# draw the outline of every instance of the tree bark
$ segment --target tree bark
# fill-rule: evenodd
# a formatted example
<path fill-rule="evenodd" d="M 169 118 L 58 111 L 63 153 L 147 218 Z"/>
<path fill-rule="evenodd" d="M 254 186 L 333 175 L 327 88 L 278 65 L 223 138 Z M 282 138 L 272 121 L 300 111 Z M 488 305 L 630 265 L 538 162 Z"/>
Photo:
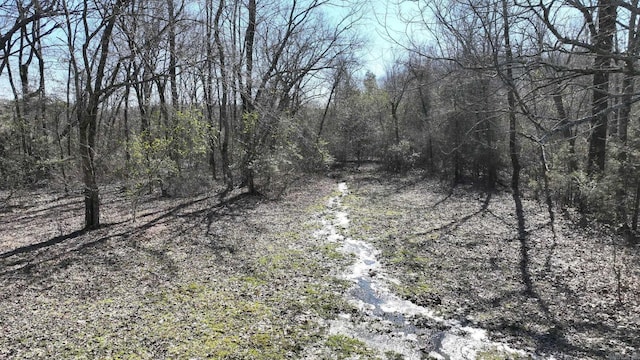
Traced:
<path fill-rule="evenodd" d="M 98 117 L 98 112 L 104 90 L 104 80 L 111 39 L 117 16 L 125 0 L 117 0 L 108 15 L 104 17 L 98 26 L 104 28 L 101 34 L 98 51 L 90 52 L 88 43 L 82 44 L 82 59 L 86 80 L 82 81 L 78 78 L 83 75 L 77 65 L 77 58 L 72 55 L 71 60 L 76 78 L 76 96 L 77 114 L 79 126 L 79 152 L 81 159 L 81 169 L 83 174 L 85 215 L 85 229 L 94 229 L 100 227 L 100 200 L 96 174 L 95 158 Z M 87 35 L 97 30 L 90 29 L 87 20 L 90 5 L 85 0 L 83 12 L 83 24 L 86 38 L 90 39 Z M 74 52 L 73 38 L 69 30 L 70 51 Z"/>
<path fill-rule="evenodd" d="M 587 171 L 590 176 L 598 175 L 603 173 L 605 169 L 607 135 L 608 115 L 605 111 L 608 109 L 609 91 L 609 75 L 607 71 L 610 66 L 611 58 L 611 52 L 613 48 L 613 38 L 616 28 L 616 13 L 617 7 L 614 0 L 600 0 L 598 3 L 598 29 L 596 34 L 594 34 L 594 42 L 597 53 L 595 54 L 594 65 L 592 107 L 592 129 L 589 140 L 589 144 L 587 164 Z"/>
<path fill-rule="evenodd" d="M 336 94 L 339 83 L 340 83 L 343 71 L 343 66 L 344 65 L 340 64 L 335 75 L 326 105 L 323 112 L 316 137 L 316 144 L 318 144 L 321 138 L 324 127 L 330 106 L 332 102 L 334 95 Z"/>
<path fill-rule="evenodd" d="M 244 39 L 245 49 L 245 87 L 241 94 L 243 110 L 243 113 L 253 111 L 252 100 L 253 84 L 252 80 L 253 72 L 253 51 L 256 28 L 256 13 L 257 9 L 256 4 L 256 0 L 249 0 L 248 7 L 248 21 Z"/>
<path fill-rule="evenodd" d="M 620 143 L 620 151 L 618 157 L 619 174 L 621 182 L 616 195 L 618 208 L 617 211 L 618 222 L 625 228 L 630 228 L 628 221 L 628 188 L 630 184 L 629 179 L 631 174 L 628 168 L 628 131 L 635 87 L 635 59 L 630 59 L 625 62 L 625 72 L 623 76 L 622 89 L 622 96 L 620 100 L 622 106 L 619 112 L 618 125 L 618 135 Z M 630 14 L 628 26 L 629 30 L 627 41 L 627 52 L 632 55 L 637 55 L 639 42 L 637 36 L 637 14 Z M 631 4 L 635 9 L 638 5 L 638 0 L 634 0 Z"/>
<path fill-rule="evenodd" d="M 509 123 L 509 149 L 512 168 L 511 188 L 514 201 L 517 221 L 518 235 L 518 239 L 520 243 L 520 269 L 523 283 L 525 287 L 525 293 L 530 296 L 534 293 L 532 281 L 529 272 L 529 262 L 526 226 L 521 196 L 519 187 L 520 183 L 521 164 L 520 160 L 517 128 L 515 83 L 512 69 L 513 61 L 512 49 L 510 43 L 510 26 L 507 0 L 502 0 L 502 11 L 503 23 L 504 45 L 506 65 L 503 78 L 507 87 L 507 96 Z"/>
<path fill-rule="evenodd" d="M 253 97 L 253 83 L 252 79 L 253 73 L 253 51 L 256 28 L 256 0 L 249 0 L 248 7 L 248 22 L 245 34 L 245 80 L 245 89 L 241 94 L 243 110 L 242 115 L 250 113 L 254 110 Z M 245 140 L 248 146 L 243 166 L 243 182 L 248 188 L 248 192 L 253 194 L 257 192 L 254 179 L 255 174 L 252 167 L 252 163 L 255 157 L 255 145 L 254 134 L 248 133 Z"/>
<path fill-rule="evenodd" d="M 173 109 L 172 114 L 179 108 L 179 101 L 177 79 L 177 65 L 176 42 L 176 23 L 177 21 L 175 11 L 175 5 L 173 0 L 167 0 L 167 2 L 169 21 L 168 39 L 169 45 L 169 76 L 171 99 L 171 105 Z"/>
<path fill-rule="evenodd" d="M 219 127 L 222 133 L 221 146 L 221 155 L 223 175 L 229 191 L 233 186 L 233 178 L 231 172 L 229 155 L 230 133 L 231 129 L 228 111 L 228 90 L 229 78 L 226 66 L 226 58 L 223 44 L 220 35 L 220 22 L 224 7 L 224 0 L 220 0 L 214 21 L 214 37 L 218 52 L 218 56 L 220 64 L 221 84 L 220 108 L 219 113 Z M 255 22 L 255 13 L 253 22 Z"/>
<path fill-rule="evenodd" d="M 85 224 L 85 229 L 93 229 L 99 227 L 100 223 L 100 201 L 95 169 L 95 145 L 98 103 L 93 99 L 83 108 L 78 110 L 79 134 L 79 148 L 81 160 L 84 186 Z"/>

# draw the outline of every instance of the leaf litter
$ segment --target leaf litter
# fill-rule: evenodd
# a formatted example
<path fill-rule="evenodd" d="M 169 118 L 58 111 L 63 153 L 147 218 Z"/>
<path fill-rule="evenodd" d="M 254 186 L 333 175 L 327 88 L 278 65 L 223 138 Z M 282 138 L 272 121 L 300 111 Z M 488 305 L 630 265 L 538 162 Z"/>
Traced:
<path fill-rule="evenodd" d="M 64 197 L 51 193 L 13 197 L 14 205 L 0 212 L 0 358 L 142 358 L 299 359 L 502 358 L 638 358 L 640 331 L 640 278 L 638 249 L 624 246 L 614 233 L 598 227 L 579 228 L 569 216 L 557 216 L 555 237 L 543 207 L 535 201 L 525 201 L 528 230 L 528 265 L 536 296 L 524 295 L 520 269 L 520 252 L 510 194 L 487 194 L 466 186 L 450 189 L 417 173 L 398 178 L 366 168 L 345 174 L 340 184 L 325 178 L 312 178 L 295 186 L 279 201 L 236 193 L 221 201 L 213 192 L 190 198 L 159 199 L 149 195 L 134 208 L 115 185 L 102 190 L 106 226 L 93 232 L 74 232 L 82 218 L 81 196 Z M 462 346 L 460 338 L 477 339 L 483 346 Z"/>

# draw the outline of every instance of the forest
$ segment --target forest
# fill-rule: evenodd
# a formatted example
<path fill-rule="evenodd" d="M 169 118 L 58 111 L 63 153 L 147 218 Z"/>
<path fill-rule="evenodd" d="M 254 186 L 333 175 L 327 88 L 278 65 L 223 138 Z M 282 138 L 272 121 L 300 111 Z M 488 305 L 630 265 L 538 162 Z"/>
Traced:
<path fill-rule="evenodd" d="M 630 358 L 640 358 L 640 125 L 636 76 L 640 74 L 640 5 L 637 0 L 435 0 L 431 1 L 313 0 L 0 0 L 0 280 L 4 294 L 0 294 L 0 358 L 227 358 L 231 359 L 342 358 Z M 379 75 L 373 71 L 369 54 L 379 38 L 394 48 Z M 19 317 L 23 305 L 34 311 Z M 48 334 L 35 330 L 40 321 Z M 369 268 L 359 273 L 358 260 Z"/>

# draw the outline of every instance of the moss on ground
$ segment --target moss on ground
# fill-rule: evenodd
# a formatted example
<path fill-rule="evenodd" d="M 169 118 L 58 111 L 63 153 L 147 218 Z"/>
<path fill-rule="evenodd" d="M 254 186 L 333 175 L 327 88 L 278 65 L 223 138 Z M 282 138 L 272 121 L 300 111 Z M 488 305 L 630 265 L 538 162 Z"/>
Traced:
<path fill-rule="evenodd" d="M 326 346 L 332 350 L 338 359 L 346 359 L 356 357 L 360 359 L 376 359 L 374 351 L 370 350 L 362 341 L 340 334 L 329 336 L 325 342 Z"/>
<path fill-rule="evenodd" d="M 212 358 L 281 359 L 299 346 L 296 340 L 296 334 L 310 331 L 305 325 L 294 326 L 280 318 L 279 305 L 273 296 L 256 296 L 248 291 L 267 285 L 252 278 L 246 277 L 218 283 L 201 283 L 191 282 L 151 293 L 145 303 L 131 304 L 139 309 L 129 323 L 120 321 L 111 323 L 100 317 L 92 324 L 86 324 L 85 331 L 75 334 L 76 342 L 85 346 L 65 349 L 58 349 L 54 352 L 63 358 L 75 358 L 150 359 L 159 356 L 182 359 L 201 358 Z M 111 309 L 105 314 L 117 312 L 118 309 Z M 100 313 L 99 309 L 88 309 Z"/>
<path fill-rule="evenodd" d="M 477 353 L 477 360 L 520 360 L 531 359 L 531 356 L 523 355 L 517 353 L 509 352 L 495 348 L 493 348 L 488 350 Z"/>

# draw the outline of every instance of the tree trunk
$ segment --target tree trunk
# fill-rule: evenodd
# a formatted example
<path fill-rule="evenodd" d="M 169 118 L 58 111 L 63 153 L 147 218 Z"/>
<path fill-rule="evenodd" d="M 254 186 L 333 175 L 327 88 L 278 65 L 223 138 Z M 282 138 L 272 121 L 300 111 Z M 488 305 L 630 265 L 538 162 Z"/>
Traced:
<path fill-rule="evenodd" d="M 169 19 L 169 31 L 168 35 L 169 39 L 169 77 L 171 98 L 172 114 L 178 109 L 179 101 L 177 81 L 177 65 L 176 42 L 176 23 L 177 21 L 175 11 L 175 6 L 173 0 L 167 0 L 168 13 Z"/>
<path fill-rule="evenodd" d="M 220 101 L 220 111 L 219 128 L 222 133 L 221 150 L 220 148 L 221 155 L 223 175 L 229 191 L 233 186 L 233 179 L 230 166 L 229 151 L 230 135 L 231 127 L 228 112 L 228 88 L 229 78 L 226 66 L 226 60 L 224 48 L 220 35 L 220 22 L 224 8 L 224 0 L 220 0 L 214 21 L 214 37 L 218 52 L 222 85 Z"/>
<path fill-rule="evenodd" d="M 577 166 L 575 150 L 575 137 L 568 123 L 569 122 L 561 92 L 560 87 L 556 85 L 555 91 L 552 96 L 552 97 L 560 123 L 559 126 L 563 127 L 562 134 L 565 141 L 567 141 L 569 146 L 568 150 L 567 173 L 570 178 L 569 184 L 564 197 L 563 202 L 566 204 L 574 204 L 576 195 L 574 189 L 578 189 L 578 184 L 577 184 L 573 173 L 577 170 Z"/>
<path fill-rule="evenodd" d="M 620 143 L 620 151 L 618 155 L 619 168 L 618 172 L 620 177 L 621 184 L 618 188 L 616 194 L 618 207 L 617 212 L 618 223 L 628 227 L 627 218 L 627 190 L 629 183 L 628 158 L 627 148 L 628 144 L 628 128 L 632 103 L 633 105 L 634 80 L 633 76 L 629 73 L 624 75 L 623 84 L 622 108 L 620 110 L 620 115 L 618 123 L 618 131 Z M 628 69 L 633 71 L 633 64 L 629 64 Z"/>
<path fill-rule="evenodd" d="M 391 112 L 394 123 L 394 134 L 395 144 L 399 144 L 400 142 L 399 127 L 399 120 L 397 112 L 398 108 L 400 104 L 399 102 L 396 103 L 392 102 L 391 105 Z"/>
<path fill-rule="evenodd" d="M 638 221 L 640 214 L 640 179 L 636 179 L 636 183 L 635 196 L 633 210 L 631 229 L 635 232 L 638 230 Z"/>
<path fill-rule="evenodd" d="M 97 117 L 98 104 L 94 101 L 90 101 L 86 108 L 78 111 L 79 133 L 79 147 L 81 159 L 84 188 L 85 220 L 85 229 L 94 229 L 100 226 L 100 207 L 99 192 L 96 179 L 95 166 L 94 160 Z"/>
<path fill-rule="evenodd" d="M 635 73 L 635 59 L 625 61 L 625 72 L 623 76 L 622 89 L 622 96 L 620 100 L 622 106 L 619 111 L 618 128 L 618 133 L 621 149 L 618 157 L 619 165 L 619 175 L 622 183 L 619 187 L 616 195 L 618 206 L 617 215 L 619 224 L 628 229 L 630 227 L 628 221 L 628 188 L 630 184 L 629 179 L 632 175 L 628 168 L 628 131 L 635 87 L 635 79 L 633 74 Z M 629 54 L 638 54 L 637 21 L 637 14 L 631 14 L 628 23 L 629 32 L 627 40 L 627 50 Z M 631 1 L 633 8 L 638 6 L 638 0 Z"/>
<path fill-rule="evenodd" d="M 257 9 L 256 4 L 256 0 L 249 0 L 248 5 L 248 21 L 244 39 L 245 45 L 245 72 L 245 90 L 241 93 L 243 109 L 243 113 L 253 111 L 252 100 L 253 84 L 252 86 L 253 64 L 253 51 L 256 26 L 256 13 Z"/>
<path fill-rule="evenodd" d="M 253 116 L 249 114 L 254 110 L 255 106 L 253 96 L 253 50 L 257 23 L 256 16 L 257 9 L 256 4 L 256 0 L 249 0 L 247 8 L 248 12 L 248 21 L 244 38 L 245 52 L 245 75 L 244 79 L 245 85 L 244 90 L 241 94 L 242 102 L 242 116 Z M 254 178 L 254 170 L 251 168 L 255 159 L 255 153 L 257 144 L 254 138 L 257 127 L 255 127 L 245 134 L 245 157 L 242 164 L 243 184 L 247 186 L 249 193 L 256 193 Z M 259 98 L 257 93 L 256 98 Z M 261 90 L 259 87 L 258 92 Z"/>
<path fill-rule="evenodd" d="M 60 119 L 60 115 L 56 117 L 56 121 L 54 129 L 56 145 L 58 146 L 59 154 L 59 166 L 61 173 L 64 185 L 64 189 L 65 195 L 69 193 L 65 162 L 65 150 L 63 146 L 62 139 L 60 132 L 60 127 L 61 123 Z M 69 106 L 67 103 L 67 107 Z"/>
<path fill-rule="evenodd" d="M 111 13 L 103 17 L 101 25 L 104 29 L 100 38 L 99 48 L 90 57 L 88 43 L 84 43 L 82 47 L 82 54 L 83 68 L 82 73 L 78 66 L 77 59 L 73 54 L 75 43 L 69 30 L 69 45 L 72 55 L 70 59 L 74 70 L 75 80 L 77 117 L 79 126 L 79 149 L 84 186 L 85 220 L 85 229 L 94 229 L 100 226 L 100 200 L 96 177 L 95 156 L 99 106 L 103 98 L 105 71 L 109 54 L 109 47 L 118 12 L 119 12 L 124 0 L 116 0 Z M 89 22 L 83 21 L 85 36 L 96 30 L 89 29 Z M 89 10 L 89 3 L 84 1 L 84 16 L 86 17 Z M 79 79 L 84 76 L 88 79 L 84 83 Z M 69 22 L 68 28 L 72 27 Z"/>
<path fill-rule="evenodd" d="M 211 127 L 211 132 L 209 146 L 209 167 L 214 179 L 218 178 L 217 177 L 215 159 L 216 144 L 215 143 L 215 137 L 220 135 L 220 129 L 215 129 L 213 102 L 213 94 L 214 90 L 213 83 L 214 73 L 213 64 L 212 29 L 214 25 L 213 20 L 213 1 L 207 0 L 205 4 L 205 37 L 206 41 L 205 48 L 205 72 L 203 76 L 203 89 L 205 104 L 206 116 L 207 120 Z M 220 6 L 222 6 L 223 1 L 220 1 Z"/>
<path fill-rule="evenodd" d="M 510 27 L 507 0 L 502 0 L 502 9 L 505 54 L 506 68 L 503 77 L 504 82 L 507 86 L 507 96 L 509 123 L 509 149 L 512 168 L 512 172 L 511 185 L 515 207 L 517 221 L 518 235 L 518 239 L 520 243 L 520 269 L 523 283 L 525 287 L 525 293 L 530 296 L 533 295 L 533 286 L 529 271 L 529 263 L 526 227 L 521 196 L 519 186 L 521 167 L 519 156 L 519 149 L 517 129 L 515 81 L 514 80 L 512 67 L 513 61 L 513 56 L 510 44 Z M 498 63 L 497 58 L 496 54 L 496 63 Z"/>
<path fill-rule="evenodd" d="M 606 112 L 608 107 L 609 76 L 607 70 L 610 66 L 611 58 L 610 54 L 613 48 L 613 38 L 616 28 L 616 6 L 614 0 L 599 0 L 598 5 L 598 30 L 594 37 L 594 42 L 597 52 L 595 55 L 594 64 L 592 110 L 592 130 L 589 140 L 589 146 L 587 164 L 587 172 L 592 176 L 603 173 L 605 168 L 608 115 Z"/>
<path fill-rule="evenodd" d="M 325 106 L 321 120 L 319 126 L 318 132 L 316 138 L 316 144 L 318 144 L 321 138 L 324 126 L 332 100 L 337 91 L 337 88 L 340 82 L 343 71 L 342 65 L 340 65 L 334 79 L 329 95 L 326 106 Z"/>
<path fill-rule="evenodd" d="M 434 156 L 433 147 L 433 135 L 431 130 L 430 111 L 431 106 L 429 101 L 428 94 L 423 93 L 423 84 L 422 77 L 416 77 L 421 81 L 417 86 L 417 88 L 420 100 L 421 110 L 424 117 L 428 135 L 427 140 L 427 153 L 429 168 L 430 172 L 435 170 Z"/>

